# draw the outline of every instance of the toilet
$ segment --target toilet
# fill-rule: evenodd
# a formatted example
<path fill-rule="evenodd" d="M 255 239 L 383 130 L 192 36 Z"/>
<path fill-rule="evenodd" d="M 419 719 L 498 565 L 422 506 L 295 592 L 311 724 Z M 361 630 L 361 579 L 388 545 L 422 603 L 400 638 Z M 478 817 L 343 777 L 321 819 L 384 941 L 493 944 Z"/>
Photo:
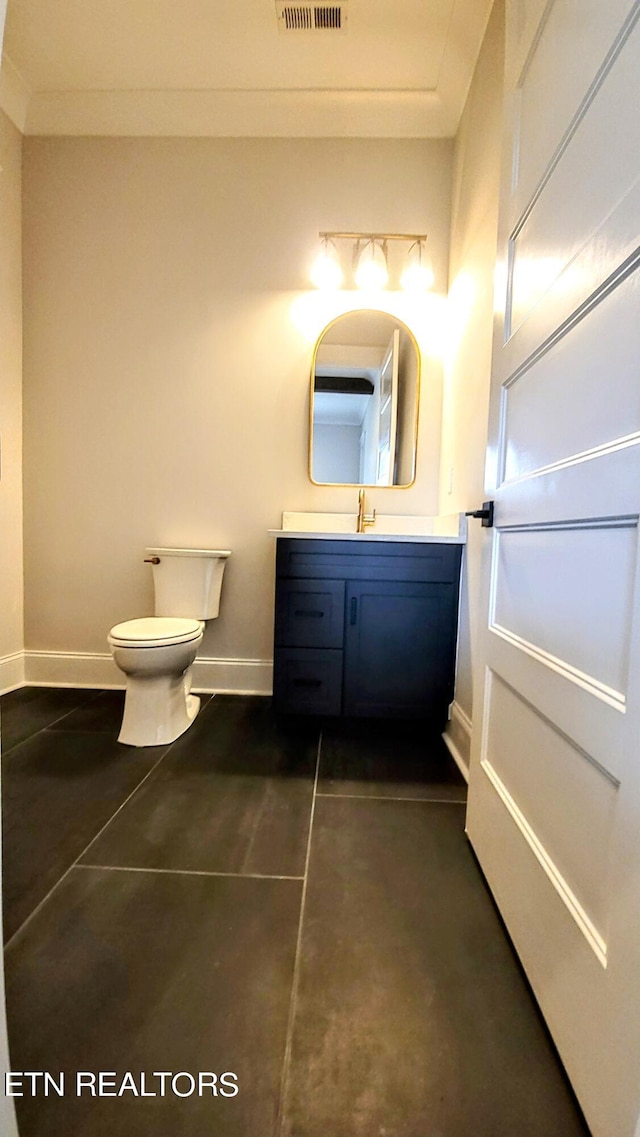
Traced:
<path fill-rule="evenodd" d="M 124 714 L 118 741 L 136 747 L 170 744 L 187 730 L 197 715 L 201 699 L 191 694 L 191 668 L 203 638 L 205 621 L 218 617 L 223 573 L 230 550 L 149 548 L 145 559 L 152 564 L 155 601 L 155 616 L 126 621 L 111 628 L 108 639 L 115 663 L 127 676 Z"/>

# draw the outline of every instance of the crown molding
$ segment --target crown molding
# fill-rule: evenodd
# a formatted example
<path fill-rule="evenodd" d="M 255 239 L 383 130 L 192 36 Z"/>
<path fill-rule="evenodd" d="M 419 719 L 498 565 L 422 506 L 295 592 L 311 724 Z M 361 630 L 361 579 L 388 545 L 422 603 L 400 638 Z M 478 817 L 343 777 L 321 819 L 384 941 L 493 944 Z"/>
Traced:
<path fill-rule="evenodd" d="M 22 129 L 26 135 L 99 136 L 273 137 L 383 137 L 396 138 L 451 137 L 458 124 L 436 92 L 404 90 L 395 91 L 261 90 L 207 91 L 112 91 L 34 92 L 30 97 Z"/>
<path fill-rule="evenodd" d="M 23 134 L 31 135 L 67 136 L 254 137 L 367 138 L 449 138 L 455 136 L 493 0 L 472 0 L 454 3 L 436 80 L 431 86 L 388 89 L 372 89 L 316 87 L 294 89 L 276 86 L 283 78 L 274 75 L 275 86 L 227 88 L 223 87 L 170 89 L 162 88 L 162 69 L 141 72 L 150 84 L 157 78 L 156 87 L 123 89 L 117 86 L 118 69 L 109 71 L 114 83 L 106 89 L 50 89 L 60 81 L 61 70 L 41 63 L 39 72 L 23 43 L 20 56 L 16 45 L 13 55 L 4 54 L 0 76 L 0 106 Z M 45 51 L 51 65 L 56 57 L 53 42 Z M 37 44 L 37 28 L 30 28 Z"/>

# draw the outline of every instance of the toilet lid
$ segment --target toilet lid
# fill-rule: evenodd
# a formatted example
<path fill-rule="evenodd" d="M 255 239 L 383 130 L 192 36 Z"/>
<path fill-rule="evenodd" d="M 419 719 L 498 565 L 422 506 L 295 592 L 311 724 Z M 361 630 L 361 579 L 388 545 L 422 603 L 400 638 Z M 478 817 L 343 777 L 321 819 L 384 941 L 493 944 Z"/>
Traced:
<path fill-rule="evenodd" d="M 202 631 L 202 624 L 199 620 L 179 618 L 150 617 L 131 620 L 115 625 L 109 633 L 109 640 L 113 643 L 125 646 L 139 647 L 168 646 L 185 642 L 198 638 Z"/>

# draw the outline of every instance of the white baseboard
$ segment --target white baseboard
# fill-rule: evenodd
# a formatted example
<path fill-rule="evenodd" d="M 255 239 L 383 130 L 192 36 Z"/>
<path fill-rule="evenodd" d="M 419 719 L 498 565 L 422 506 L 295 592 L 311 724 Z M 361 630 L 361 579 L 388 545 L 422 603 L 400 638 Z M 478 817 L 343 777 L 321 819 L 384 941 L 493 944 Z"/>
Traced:
<path fill-rule="evenodd" d="M 122 672 L 118 669 L 109 653 L 88 653 L 25 651 L 24 656 L 24 669 L 22 681 L 15 684 L 20 687 L 24 682 L 37 686 L 79 687 L 102 689 L 124 689 L 125 679 Z M 273 663 L 268 660 L 219 659 L 200 657 L 194 662 L 193 677 L 193 690 L 197 692 L 270 695 L 272 691 Z"/>
<path fill-rule="evenodd" d="M 472 722 L 464 710 L 455 701 L 451 708 L 451 718 L 442 737 L 448 749 L 466 781 L 468 782 L 469 776 Z"/>
<path fill-rule="evenodd" d="M 205 657 L 196 659 L 193 669 L 193 691 L 239 694 L 272 695 L 273 687 L 273 662 L 269 660 L 218 659 Z"/>
<path fill-rule="evenodd" d="M 23 686 L 25 681 L 25 675 L 24 652 L 20 651 L 0 658 L 0 693 L 5 693 Z"/>
<path fill-rule="evenodd" d="M 125 688 L 124 678 L 109 653 L 94 653 L 25 651 L 25 680 L 27 684 L 38 686 L 102 688 Z"/>

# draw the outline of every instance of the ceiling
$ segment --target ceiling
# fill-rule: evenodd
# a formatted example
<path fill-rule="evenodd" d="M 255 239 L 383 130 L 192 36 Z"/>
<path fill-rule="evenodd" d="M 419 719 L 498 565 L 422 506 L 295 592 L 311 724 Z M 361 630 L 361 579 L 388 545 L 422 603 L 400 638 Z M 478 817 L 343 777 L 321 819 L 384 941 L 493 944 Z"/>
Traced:
<path fill-rule="evenodd" d="M 455 133 L 493 0 L 334 0 L 341 8 L 343 30 L 282 30 L 274 0 L 92 0 L 9 0 L 0 84 L 0 105 L 26 134 L 50 134 L 359 137 L 449 137 Z M 290 0 L 300 10 L 307 0 Z"/>

